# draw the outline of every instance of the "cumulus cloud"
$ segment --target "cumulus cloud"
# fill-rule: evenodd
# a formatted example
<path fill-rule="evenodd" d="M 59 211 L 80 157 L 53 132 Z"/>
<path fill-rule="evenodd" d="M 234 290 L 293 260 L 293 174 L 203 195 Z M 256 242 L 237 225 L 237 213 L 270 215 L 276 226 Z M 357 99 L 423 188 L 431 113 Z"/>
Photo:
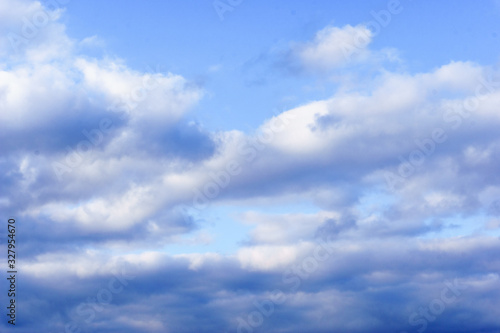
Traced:
<path fill-rule="evenodd" d="M 354 26 L 346 25 L 343 27 L 327 27 L 317 32 L 313 41 L 301 44 L 298 44 L 293 47 L 293 51 L 305 67 L 320 69 L 328 69 L 342 66 L 356 58 L 362 58 L 368 56 L 367 48 L 372 40 L 372 32 L 366 27 L 362 25 Z"/>
<path fill-rule="evenodd" d="M 88 332 L 231 332 L 252 322 L 253 311 L 272 311 L 258 327 L 268 332 L 381 332 L 413 329 L 425 323 L 419 308 L 448 303 L 434 329 L 440 332 L 455 332 L 464 327 L 486 331 L 499 325 L 495 303 L 499 296 L 498 224 L 500 187 L 499 169 L 500 81 L 498 70 L 471 62 L 452 62 L 418 74 L 386 69 L 358 84 L 341 86 L 327 98 L 300 104 L 264 121 L 252 134 L 236 130 L 211 132 L 186 118 L 192 108 L 202 102 L 204 91 L 179 74 L 132 69 L 121 59 L 87 57 L 76 45 L 93 44 L 95 37 L 73 42 L 58 19 L 65 12 L 60 8 L 47 8 L 38 2 L 0 0 L 0 107 L 0 180 L 5 191 L 0 195 L 0 210 L 22 219 L 21 249 L 23 253 L 24 288 L 20 301 L 30 315 L 18 332 L 65 330 L 68 324 Z M 321 29 L 311 41 L 293 45 L 291 61 L 313 71 L 341 68 L 350 61 L 362 63 L 370 61 L 372 34 L 364 25 Z M 163 247 L 184 242 L 181 236 L 206 229 L 198 218 L 212 207 L 246 207 L 230 221 L 251 227 L 246 238 L 239 240 L 239 249 L 226 255 L 210 251 L 170 255 Z M 42 20 L 47 14 L 48 20 L 12 54 L 12 33 L 23 36 L 23 18 Z M 264 212 L 271 207 L 290 207 L 307 201 L 309 212 Z M 207 231 L 199 242 L 212 238 Z"/>

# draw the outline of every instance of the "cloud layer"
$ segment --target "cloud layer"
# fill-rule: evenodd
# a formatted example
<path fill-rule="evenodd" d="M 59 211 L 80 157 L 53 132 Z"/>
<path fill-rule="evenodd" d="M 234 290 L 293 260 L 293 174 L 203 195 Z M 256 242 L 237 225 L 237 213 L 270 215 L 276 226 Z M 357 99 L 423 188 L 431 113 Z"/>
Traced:
<path fill-rule="evenodd" d="M 63 8 L 45 7 L 38 2 L 0 0 L 0 150 L 1 212 L 19 220 L 22 281 L 18 332 L 385 332 L 389 331 L 476 332 L 498 332 L 500 224 L 500 139 L 499 134 L 500 74 L 498 69 L 469 62 L 451 62 L 427 72 L 411 73 L 381 68 L 358 83 L 341 83 L 329 98 L 304 103 L 265 120 L 252 134 L 236 130 L 211 132 L 188 120 L 189 111 L 201 104 L 207 91 L 182 76 L 155 69 L 133 70 L 118 58 L 91 58 L 80 51 L 59 20 Z M 372 59 L 383 52 L 369 49 L 373 33 L 364 25 L 320 29 L 311 41 L 291 44 L 288 60 L 316 76 L 350 66 L 375 66 Z M 251 227 L 235 253 L 204 252 L 172 254 L 163 247 L 182 243 L 183 237 L 207 229 L 205 216 L 213 207 L 245 207 L 230 222 Z M 265 212 L 268 207 L 290 207 L 305 203 L 313 208 L 306 212 Z M 37 29 L 30 32 L 27 22 Z M 349 45 L 362 45 L 353 51 Z"/>

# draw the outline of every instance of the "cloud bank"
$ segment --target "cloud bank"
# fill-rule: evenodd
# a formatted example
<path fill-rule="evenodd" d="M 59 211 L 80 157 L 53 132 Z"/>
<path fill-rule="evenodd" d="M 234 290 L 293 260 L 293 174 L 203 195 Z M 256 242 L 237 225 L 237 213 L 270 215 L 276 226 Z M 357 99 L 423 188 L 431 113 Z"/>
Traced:
<path fill-rule="evenodd" d="M 136 71 L 117 58 L 93 58 L 81 53 L 60 19 L 64 9 L 35 2 L 2 0 L 0 4 L 0 150 L 1 183 L 0 212 L 19 219 L 22 281 L 18 332 L 401 332 L 497 332 L 500 326 L 498 305 L 499 288 L 500 166 L 500 113 L 500 76 L 497 68 L 456 60 L 427 72 L 410 73 L 383 68 L 358 84 L 341 85 L 329 98 L 304 103 L 266 120 L 251 134 L 236 130 L 212 132 L 186 118 L 193 107 L 202 104 L 206 91 L 179 74 L 155 70 Z M 323 28 L 310 41 L 292 44 L 290 60 L 313 71 L 333 70 L 351 64 L 370 64 L 372 32 L 364 25 Z M 233 223 L 252 227 L 235 253 L 204 252 L 171 254 L 163 246 L 182 242 L 182 237 L 205 230 L 207 224 L 198 218 L 213 208 L 235 205 L 254 206 L 235 215 Z M 300 204 L 304 202 L 315 208 L 309 212 L 265 212 L 264 207 Z M 364 39 L 354 55 L 347 46 Z"/>

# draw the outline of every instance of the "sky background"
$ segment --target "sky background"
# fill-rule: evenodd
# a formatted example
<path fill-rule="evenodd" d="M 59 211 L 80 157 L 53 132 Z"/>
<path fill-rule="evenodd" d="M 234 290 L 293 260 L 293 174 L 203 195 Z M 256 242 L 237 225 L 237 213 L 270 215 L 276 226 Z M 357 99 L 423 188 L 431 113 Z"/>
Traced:
<path fill-rule="evenodd" d="M 492 1 L 270 1 L 228 0 L 138 1 L 0 0 L 0 215 L 6 225 L 8 217 L 16 218 L 18 281 L 16 328 L 8 324 L 4 311 L 0 325 L 2 331 L 62 333 L 67 332 L 211 332 L 230 333 L 272 332 L 281 333 L 316 332 L 435 332 L 500 333 L 500 133 L 500 1 Z M 2 306 L 7 307 L 7 279 L 0 282 Z M 6 249 L 7 230 L 3 227 L 0 236 Z"/>

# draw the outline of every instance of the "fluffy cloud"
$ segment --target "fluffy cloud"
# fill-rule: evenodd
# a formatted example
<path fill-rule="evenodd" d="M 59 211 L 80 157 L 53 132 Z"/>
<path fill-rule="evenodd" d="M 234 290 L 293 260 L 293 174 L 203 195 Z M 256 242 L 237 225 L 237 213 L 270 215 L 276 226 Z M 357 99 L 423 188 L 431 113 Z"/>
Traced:
<path fill-rule="evenodd" d="M 58 21 L 61 8 L 46 9 L 40 3 L 0 1 L 1 37 L 0 42 L 0 149 L 0 180 L 5 190 L 0 198 L 0 209 L 18 217 L 25 227 L 22 236 L 24 287 L 20 301 L 31 316 L 19 328 L 20 332 L 64 330 L 67 325 L 94 332 L 203 332 L 244 330 L 261 313 L 260 329 L 271 332 L 368 332 L 408 330 L 432 324 L 437 332 L 454 332 L 464 327 L 486 331 L 499 325 L 495 303 L 499 296 L 498 224 L 500 191 L 498 139 L 500 84 L 497 70 L 470 62 L 452 62 L 421 74 L 385 70 L 357 85 L 342 85 L 328 98 L 305 103 L 263 121 L 253 134 L 236 131 L 209 132 L 185 119 L 190 110 L 202 100 L 204 91 L 180 75 L 158 71 L 141 72 L 130 68 L 120 59 L 92 59 L 79 52 Z M 304 68 L 319 70 L 342 67 L 349 58 L 363 64 L 372 52 L 368 47 L 373 36 L 365 26 L 325 27 L 309 42 L 294 45 L 292 52 Z M 214 207 L 233 206 L 253 207 L 234 216 L 233 222 L 252 226 L 247 238 L 240 240 L 238 251 L 225 255 L 216 252 L 169 254 L 162 247 L 182 242 L 182 236 L 207 226 L 196 219 Z M 51 18 L 11 56 L 10 31 L 21 35 L 23 18 L 34 19 L 46 12 Z M 305 202 L 311 207 L 308 213 L 264 213 L 258 208 L 289 207 Z M 440 320 L 432 323 L 418 309 L 442 304 L 447 307 Z M 455 296 L 454 300 L 443 304 L 442 295 Z"/>
<path fill-rule="evenodd" d="M 367 49 L 372 40 L 372 33 L 367 27 L 360 25 L 354 27 L 349 24 L 341 28 L 335 27 L 328 27 L 321 30 L 316 34 L 313 41 L 302 44 L 298 44 L 293 47 L 293 51 L 305 67 L 319 69 L 328 69 L 342 66 L 353 59 L 366 58 L 368 54 Z"/>

